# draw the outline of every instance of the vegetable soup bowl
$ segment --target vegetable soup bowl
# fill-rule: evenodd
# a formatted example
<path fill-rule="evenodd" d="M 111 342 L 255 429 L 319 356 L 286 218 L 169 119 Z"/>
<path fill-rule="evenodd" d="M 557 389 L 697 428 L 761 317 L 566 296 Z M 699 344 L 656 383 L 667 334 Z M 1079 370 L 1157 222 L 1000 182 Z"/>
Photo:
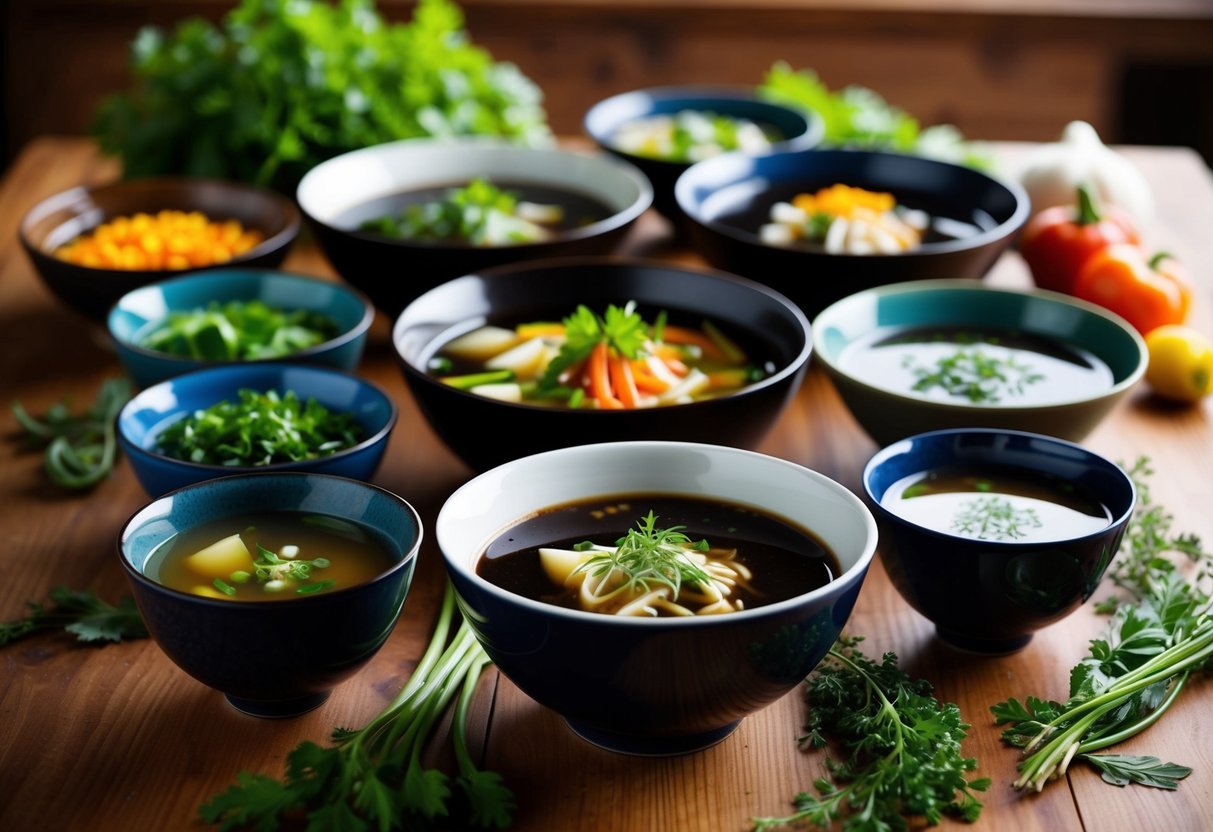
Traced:
<path fill-rule="evenodd" d="M 394 317 L 418 295 L 449 279 L 495 265 L 551 257 L 606 254 L 613 251 L 652 202 L 652 187 L 642 173 L 626 163 L 601 155 L 547 147 L 525 147 L 486 137 L 442 140 L 410 139 L 368 147 L 335 157 L 313 168 L 301 181 L 296 195 L 304 216 L 319 245 L 341 277 L 367 294 L 379 309 Z M 363 222 L 397 215 L 402 207 L 393 201 L 420 191 L 432 192 L 428 200 L 441 200 L 445 191 L 465 186 L 479 177 L 506 191 L 523 188 L 545 189 L 537 201 L 570 200 L 567 211 L 585 215 L 583 223 L 554 231 L 544 239 L 476 246 L 462 241 L 408 239 L 362 229 Z"/>
<path fill-rule="evenodd" d="M 810 150 L 751 157 L 735 153 L 697 163 L 679 178 L 675 188 L 678 204 L 687 217 L 688 237 L 711 265 L 758 281 L 785 293 L 812 318 L 829 304 L 855 292 L 890 283 L 929 278 L 982 278 L 1012 242 L 1027 219 L 1030 205 L 1020 185 L 962 165 L 920 157 L 877 151 L 849 150 Z M 897 205 L 925 213 L 930 221 L 918 247 L 891 253 L 835 253 L 822 244 L 768 241 L 761 232 L 774 206 L 839 184 L 892 196 Z"/>
<path fill-rule="evenodd" d="M 1149 358 L 1142 337 L 1122 319 L 1095 305 L 1049 291 L 994 288 L 979 281 L 911 281 L 859 292 L 828 307 L 814 319 L 814 355 L 858 423 L 879 446 L 913 434 L 944 428 L 982 427 L 1024 430 L 1079 442 L 1093 431 L 1142 378 Z M 1003 379 L 987 387 L 984 374 Z M 939 341 L 933 346 L 921 346 L 930 339 Z"/>
<path fill-rule="evenodd" d="M 405 380 L 432 429 L 472 469 L 482 470 L 520 456 L 582 443 L 642 439 L 688 440 L 752 448 L 762 441 L 800 387 L 810 355 L 810 322 L 790 301 L 769 289 L 731 275 L 642 260 L 575 258 L 504 266 L 457 278 L 425 293 L 410 304 L 395 321 L 392 339 Z M 611 410 L 583 406 L 576 408 L 499 400 L 462 389 L 438 379 L 430 370 L 442 346 L 486 324 L 509 326 L 530 321 L 560 321 L 583 305 L 601 316 L 609 305 L 623 307 L 633 300 L 641 317 L 650 325 L 663 310 L 669 313 L 669 323 L 712 321 L 744 347 L 753 362 L 764 367 L 764 377 L 731 393 L 689 403 Z"/>
<path fill-rule="evenodd" d="M 636 755 L 674 755 L 705 748 L 727 737 L 743 719 L 794 689 L 823 657 L 847 622 L 876 548 L 875 519 L 857 496 L 824 475 L 779 458 L 719 445 L 659 441 L 592 444 L 550 451 L 509 462 L 473 478 L 450 496 L 437 515 L 435 535 L 464 616 L 499 669 L 527 695 L 559 714 L 578 735 L 603 748 Z M 787 599 L 728 613 L 656 618 L 606 614 L 558 606 L 505 589 L 481 576 L 476 564 L 488 545 L 519 521 L 567 503 L 601 497 L 613 499 L 639 494 L 687 496 L 740 505 L 809 532 L 834 555 L 839 570 L 830 582 Z M 645 509 L 638 498 L 630 507 L 642 515 Z"/>
<path fill-rule="evenodd" d="M 235 708 L 258 717 L 288 717 L 313 709 L 328 698 L 333 688 L 363 667 L 386 641 L 400 615 L 410 586 L 423 531 L 419 516 L 408 502 L 378 487 L 343 478 L 310 473 L 259 473 L 229 476 L 198 483 L 157 498 L 134 514 L 119 533 L 118 550 L 138 607 L 152 637 L 171 660 L 193 678 L 223 693 Z M 373 534 L 386 549 L 391 566 L 366 582 L 273 601 L 234 601 L 169 588 L 148 574 L 158 551 L 176 536 L 202 524 L 247 514 L 253 506 L 257 512 L 304 512 L 328 517 L 336 524 L 355 524 Z"/>
<path fill-rule="evenodd" d="M 636 166 L 648 177 L 654 187 L 654 208 L 666 217 L 676 221 L 680 216 L 674 193 L 675 180 L 693 163 L 646 155 L 620 145 L 620 131 L 642 119 L 657 117 L 672 118 L 683 112 L 710 113 L 721 117 L 749 122 L 769 133 L 769 146 L 745 150 L 752 153 L 804 150 L 814 147 L 824 136 L 824 123 L 820 117 L 760 98 L 753 89 L 689 85 L 658 87 L 629 91 L 602 100 L 588 110 L 583 121 L 584 129 L 603 150 Z"/>
<path fill-rule="evenodd" d="M 162 210 L 199 211 L 213 221 L 237 220 L 247 229 L 259 231 L 263 238 L 259 244 L 221 264 L 227 267 L 272 268 L 282 263 L 301 228 L 300 214 L 292 200 L 272 191 L 237 182 L 185 177 L 168 177 L 129 180 L 95 187 L 78 186 L 54 195 L 31 207 L 18 227 L 21 244 L 47 287 L 62 303 L 97 321 L 103 321 L 112 306 L 123 295 L 139 287 L 174 276 L 216 267 L 200 266 L 178 269 L 118 269 L 79 265 L 56 256 L 57 249 L 108 221 L 141 213 L 154 214 Z"/>
<path fill-rule="evenodd" d="M 107 319 L 108 333 L 126 370 L 138 385 L 145 387 L 192 370 L 208 367 L 248 363 L 240 360 L 214 359 L 171 354 L 142 345 L 145 338 L 174 314 L 185 313 L 215 304 L 259 302 L 270 308 L 288 312 L 299 310 L 324 316 L 333 323 L 336 333 L 323 341 L 272 360 L 321 365 L 353 372 L 361 359 L 376 310 L 362 293 L 342 283 L 267 269 L 234 268 L 209 271 L 163 280 L 134 290 L 122 296 L 110 310 Z"/>
<path fill-rule="evenodd" d="M 922 433 L 890 444 L 872 457 L 863 472 L 863 489 L 879 521 L 882 560 L 894 585 L 910 606 L 934 623 L 943 641 L 969 651 L 991 654 L 1014 652 L 1028 644 L 1034 632 L 1069 615 L 1090 597 L 1117 551 L 1137 500 L 1133 479 L 1116 464 L 1076 444 L 1048 436 L 1020 431 L 958 429 Z M 926 474 L 939 479 L 973 471 L 972 492 L 939 493 L 945 513 L 931 520 L 927 512 L 909 509 L 935 490 L 918 486 L 924 493 L 901 499 Z M 1057 511 L 1062 502 L 1073 502 L 1092 516 Z M 1005 494 L 1034 493 L 1032 502 L 1011 503 Z M 1016 483 L 1031 483 L 1031 492 L 1004 487 Z M 941 492 L 960 486 L 938 486 Z"/>
<path fill-rule="evenodd" d="M 117 417 L 117 442 L 147 494 L 154 496 L 209 479 L 237 473 L 299 471 L 336 475 L 363 481 L 370 480 L 380 465 L 399 413 L 391 397 L 375 383 L 330 368 L 278 363 L 258 363 L 197 370 L 165 381 L 141 391 L 125 405 Z M 167 428 L 222 401 L 238 402 L 240 390 L 275 391 L 281 397 L 291 390 L 304 405 L 311 398 L 334 414 L 349 414 L 360 430 L 355 443 L 343 449 L 312 458 L 262 465 L 226 465 L 175 458 L 158 449 L 158 443 Z M 230 441 L 238 444 L 239 426 L 221 428 Z M 297 419 L 295 428 L 302 432 L 305 419 Z"/>

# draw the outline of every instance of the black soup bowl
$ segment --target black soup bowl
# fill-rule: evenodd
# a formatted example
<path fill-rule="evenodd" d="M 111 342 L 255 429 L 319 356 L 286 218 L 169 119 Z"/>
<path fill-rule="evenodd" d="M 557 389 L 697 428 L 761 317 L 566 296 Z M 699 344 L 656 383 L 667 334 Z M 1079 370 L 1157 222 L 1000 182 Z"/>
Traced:
<path fill-rule="evenodd" d="M 753 157 L 732 153 L 695 164 L 680 177 L 674 189 L 679 206 L 686 215 L 689 240 L 712 266 L 753 279 L 786 294 L 812 318 L 831 303 L 856 292 L 889 283 L 930 278 L 982 278 L 1009 246 L 1028 217 L 1029 201 L 1021 186 L 962 165 L 914 156 L 866 150 L 810 150 Z M 773 205 L 838 184 L 893 195 L 898 205 L 925 212 L 932 221 L 918 248 L 894 253 L 830 253 L 822 246 L 803 243 L 776 244 L 764 241 L 759 230 L 767 221 Z"/>
<path fill-rule="evenodd" d="M 399 364 L 415 400 L 440 439 L 471 468 L 482 471 L 520 456 L 572 445 L 642 439 L 705 442 L 753 449 L 764 438 L 802 383 L 811 350 L 810 324 L 802 311 L 778 293 L 736 276 L 648 261 L 601 258 L 576 258 L 517 264 L 459 277 L 418 297 L 396 319 L 392 337 Z M 632 301 L 648 323 L 665 310 L 671 323 L 698 325 L 707 318 L 728 334 L 766 371 L 763 378 L 731 394 L 689 403 L 621 410 L 543 406 L 497 400 L 451 386 L 430 373 L 431 362 L 444 343 L 487 324 L 510 326 L 527 321 L 560 321 L 582 304 L 601 316 L 609 304 L 622 307 Z"/>
<path fill-rule="evenodd" d="M 988 654 L 1010 653 L 1027 645 L 1035 631 L 1068 616 L 1091 596 L 1116 553 L 1136 503 L 1134 482 L 1120 466 L 1072 442 L 1029 432 L 974 428 L 933 431 L 912 436 L 883 448 L 870 459 L 863 473 L 863 488 L 880 525 L 881 558 L 894 585 L 912 607 L 935 624 L 940 639 L 961 649 Z"/>
<path fill-rule="evenodd" d="M 310 473 L 246 473 L 199 482 L 157 498 L 133 515 L 121 531 L 117 547 L 138 607 L 153 638 L 172 661 L 193 678 L 223 693 L 236 709 L 258 717 L 286 717 L 306 712 L 325 702 L 334 687 L 364 666 L 387 640 L 402 610 L 411 582 L 422 537 L 422 524 L 415 510 L 400 497 L 367 483 L 329 475 Z M 209 521 L 283 512 L 304 513 L 345 534 L 353 526 L 378 539 L 392 565 L 369 581 L 279 600 L 228 600 L 205 585 L 189 592 L 168 587 L 158 580 L 158 553 L 178 535 Z"/>
<path fill-rule="evenodd" d="M 737 448 L 678 442 L 627 442 L 585 445 L 525 457 L 478 475 L 453 493 L 439 511 L 434 532 L 462 612 L 497 667 L 530 697 L 559 714 L 580 737 L 603 748 L 633 755 L 669 755 L 693 752 L 725 739 L 746 717 L 793 690 L 826 654 L 850 616 L 876 547 L 876 522 L 859 497 L 822 474 L 779 458 Z M 706 500 L 733 508 L 694 510 L 684 519 L 687 535 L 699 541 L 735 532 L 740 560 L 747 558 L 753 514 L 762 513 L 810 536 L 833 555 L 833 580 L 733 612 L 670 617 L 630 616 L 560 606 L 505 587 L 480 573 L 480 556 L 499 540 L 525 548 L 550 545 L 541 532 L 527 532 L 515 524 L 575 501 L 629 502 L 607 526 L 628 525 L 664 495 Z M 801 559 L 778 580 L 790 583 L 810 568 L 809 551 L 802 542 L 787 550 Z M 753 584 L 759 586 L 764 574 L 757 561 L 751 561 Z M 573 523 L 599 522 L 584 515 Z M 656 523 L 664 529 L 675 514 Z"/>

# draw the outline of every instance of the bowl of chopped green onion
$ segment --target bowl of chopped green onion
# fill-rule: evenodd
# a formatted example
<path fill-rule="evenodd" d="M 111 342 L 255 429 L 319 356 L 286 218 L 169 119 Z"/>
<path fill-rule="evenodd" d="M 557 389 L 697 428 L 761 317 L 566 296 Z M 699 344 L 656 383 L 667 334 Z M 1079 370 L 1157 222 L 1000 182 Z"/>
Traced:
<path fill-rule="evenodd" d="M 273 362 L 210 368 L 194 371 L 149 387 L 132 398 L 117 416 L 117 440 L 144 489 L 153 497 L 196 482 L 236 473 L 263 471 L 299 471 L 332 474 L 366 482 L 376 472 L 397 419 L 397 407 L 385 391 L 371 382 L 331 368 Z"/>
<path fill-rule="evenodd" d="M 107 321 L 110 337 L 127 371 L 139 386 L 145 387 L 192 370 L 218 365 L 272 361 L 316 364 L 351 371 L 359 365 L 375 309 L 359 291 L 338 282 L 266 269 L 223 269 L 192 274 L 158 282 L 127 293 L 110 310 Z"/>

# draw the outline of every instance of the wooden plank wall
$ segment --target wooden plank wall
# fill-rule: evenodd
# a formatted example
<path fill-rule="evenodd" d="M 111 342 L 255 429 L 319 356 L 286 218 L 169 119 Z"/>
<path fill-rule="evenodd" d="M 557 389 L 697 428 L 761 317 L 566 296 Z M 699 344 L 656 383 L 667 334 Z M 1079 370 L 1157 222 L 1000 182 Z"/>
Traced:
<path fill-rule="evenodd" d="M 600 97 L 640 86 L 687 82 L 755 84 L 777 59 L 816 70 L 831 88 L 854 82 L 871 87 L 928 123 L 951 122 L 975 139 L 1052 140 L 1070 119 L 1088 119 L 1110 141 L 1189 144 L 1213 158 L 1213 8 L 1211 0 L 1020 0 L 724 0 L 462 0 L 472 38 L 499 59 L 514 61 L 543 88 L 552 125 L 559 133 L 580 133 L 582 113 Z M 6 0 L 3 27 L 5 149 L 8 156 L 34 135 L 85 132 L 100 97 L 127 84 L 128 43 L 142 24 L 168 25 L 190 14 L 218 19 L 235 0 Z M 379 0 L 379 7 L 390 20 L 409 16 L 412 0 Z"/>

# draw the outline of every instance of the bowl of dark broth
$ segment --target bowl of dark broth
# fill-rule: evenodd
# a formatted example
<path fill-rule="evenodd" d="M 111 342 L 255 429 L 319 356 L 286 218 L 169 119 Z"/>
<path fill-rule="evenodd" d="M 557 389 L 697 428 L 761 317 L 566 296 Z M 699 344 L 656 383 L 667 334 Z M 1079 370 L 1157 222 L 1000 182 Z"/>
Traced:
<path fill-rule="evenodd" d="M 639 755 L 687 754 L 725 739 L 745 717 L 789 692 L 820 661 L 848 619 L 875 548 L 876 523 L 860 499 L 824 475 L 784 460 L 741 449 L 693 443 L 655 441 L 583 445 L 523 457 L 480 474 L 451 495 L 438 514 L 435 533 L 462 608 L 476 623 L 476 635 L 502 672 L 524 692 L 559 715 L 583 739 L 610 750 Z"/>
<path fill-rule="evenodd" d="M 956 647 L 982 653 L 1007 653 L 1024 647 L 1036 631 L 1070 614 L 1089 598 L 1116 553 L 1137 499 L 1134 483 L 1125 471 L 1113 462 L 1070 442 L 1027 432 L 971 429 L 926 432 L 891 444 L 872 457 L 863 474 L 864 489 L 881 526 L 881 558 L 895 586 L 908 603 L 935 624 L 939 638 Z"/>
<path fill-rule="evenodd" d="M 403 140 L 360 149 L 321 163 L 302 178 L 296 195 L 303 215 L 323 251 L 341 277 L 367 294 L 380 310 L 395 317 L 410 300 L 446 280 L 494 265 L 558 256 L 604 254 L 613 251 L 636 220 L 652 204 L 653 189 L 641 171 L 621 160 L 563 149 L 523 147 L 493 139 L 454 139 L 446 140 Z"/>
<path fill-rule="evenodd" d="M 414 508 L 396 495 L 362 482 L 323 474 L 253 473 L 208 480 L 161 496 L 140 510 L 125 525 L 119 537 L 119 551 L 141 613 L 153 638 L 175 664 L 195 679 L 223 693 L 233 707 L 257 717 L 280 717 L 301 714 L 321 704 L 336 686 L 368 662 L 386 640 L 402 610 L 411 581 L 423 529 Z"/>
<path fill-rule="evenodd" d="M 944 428 L 987 427 L 1032 431 L 1078 442 L 1087 436 L 1143 376 L 1148 356 L 1142 339 L 1123 319 L 1093 305 L 1056 293 L 995 288 L 976 281 L 910 281 L 860 292 L 827 307 L 814 320 L 814 353 L 854 417 L 876 443 L 882 445 L 913 434 Z"/>

